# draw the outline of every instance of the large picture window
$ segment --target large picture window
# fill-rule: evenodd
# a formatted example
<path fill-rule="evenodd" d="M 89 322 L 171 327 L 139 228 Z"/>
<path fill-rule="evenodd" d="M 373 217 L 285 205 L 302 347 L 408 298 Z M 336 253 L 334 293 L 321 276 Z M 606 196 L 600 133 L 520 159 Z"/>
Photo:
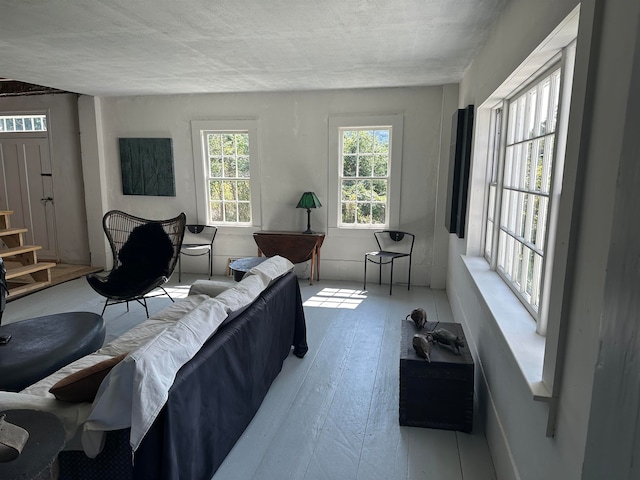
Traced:
<path fill-rule="evenodd" d="M 571 277 L 572 237 L 575 232 L 575 205 L 579 198 L 579 170 L 582 164 L 580 156 L 584 122 L 581 96 L 588 92 L 586 75 L 574 74 L 580 7 L 579 5 L 543 41 L 476 109 L 468 208 L 469 217 L 466 250 L 461 260 L 473 283 L 468 290 L 465 281 L 457 282 L 459 274 L 454 270 L 453 294 L 459 301 L 464 316 L 468 306 L 473 315 L 482 310 L 472 321 L 481 328 L 495 328 L 500 334 L 496 345 L 507 353 L 505 359 L 528 385 L 533 400 L 550 403 L 546 435 L 553 436 L 557 410 L 554 405 L 561 388 L 558 376 L 565 347 L 563 336 L 568 288 L 567 279 Z M 463 298 L 471 293 L 470 300 Z"/>
<path fill-rule="evenodd" d="M 552 179 L 556 167 L 555 148 L 559 110 L 561 71 L 558 67 L 534 81 L 532 85 L 516 96 L 505 101 L 503 105 L 494 111 L 495 131 L 493 163 L 490 174 L 485 245 L 485 255 L 521 299 L 536 319 L 539 312 L 545 267 L 545 252 L 548 239 L 550 203 L 554 193 Z"/>

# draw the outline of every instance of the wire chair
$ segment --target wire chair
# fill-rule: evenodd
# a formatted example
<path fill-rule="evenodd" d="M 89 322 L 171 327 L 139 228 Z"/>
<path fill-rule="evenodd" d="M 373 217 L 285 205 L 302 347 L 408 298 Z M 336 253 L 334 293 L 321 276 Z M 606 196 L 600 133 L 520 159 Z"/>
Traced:
<path fill-rule="evenodd" d="M 146 298 L 165 295 L 174 301 L 163 286 L 170 279 L 178 260 L 185 231 L 186 215 L 182 213 L 174 218 L 163 220 L 150 220 L 134 216 L 118 210 L 113 210 L 106 213 L 103 218 L 103 228 L 111 248 L 113 259 L 113 267 L 108 275 L 90 274 L 85 277 L 95 291 L 106 298 L 102 315 L 108 306 L 127 302 L 127 311 L 129 311 L 129 302 L 136 301 L 145 307 L 146 316 L 149 317 Z M 163 293 L 147 295 L 158 287 Z"/>

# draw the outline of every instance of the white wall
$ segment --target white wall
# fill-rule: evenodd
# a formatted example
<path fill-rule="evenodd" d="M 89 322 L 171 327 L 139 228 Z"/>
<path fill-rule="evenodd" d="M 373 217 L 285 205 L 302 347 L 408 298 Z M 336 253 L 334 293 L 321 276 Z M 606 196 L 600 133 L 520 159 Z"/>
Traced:
<path fill-rule="evenodd" d="M 448 148 L 440 149 L 441 135 L 447 138 L 456 87 L 432 87 L 258 94 L 216 94 L 107 98 L 100 99 L 101 111 L 94 109 L 92 101 L 81 107 L 81 116 L 97 115 L 102 126 L 98 134 L 89 131 L 86 137 L 103 139 L 102 154 L 96 142 L 85 150 L 94 152 L 98 158 L 85 158 L 85 170 L 97 169 L 95 162 L 101 162 L 106 181 L 104 209 L 120 209 L 146 218 L 170 218 L 183 210 L 193 222 L 196 214 L 192 147 L 190 125 L 191 120 L 257 118 L 260 155 L 262 217 L 257 225 L 264 230 L 282 230 L 303 231 L 306 227 L 306 210 L 294 208 L 302 192 L 315 190 L 324 207 L 311 212 L 311 221 L 313 230 L 327 232 L 327 212 L 336 200 L 328 198 L 328 121 L 330 115 L 370 115 L 403 114 L 404 125 L 400 228 L 417 234 L 411 283 L 443 288 L 446 276 L 446 241 L 433 242 L 438 213 L 438 187 L 441 152 L 447 162 Z M 169 137 L 173 139 L 176 187 L 176 197 L 126 196 L 122 194 L 118 137 Z M 364 251 L 375 247 L 371 231 L 357 235 L 327 236 L 322 248 L 321 278 L 362 280 Z M 225 229 L 215 240 L 215 273 L 222 274 L 228 257 L 256 255 L 256 247 L 251 236 L 253 229 Z M 448 90 L 447 111 L 443 112 L 443 93 Z M 394 278 L 407 278 L 399 268 Z M 97 195 L 97 191 L 88 189 L 87 196 Z M 100 221 L 93 212 L 92 223 Z M 84 125 L 81 126 L 85 151 Z"/>
<path fill-rule="evenodd" d="M 455 318 L 467 326 L 481 376 L 477 391 L 491 451 L 499 478 L 545 479 L 626 478 L 632 456 L 622 454 L 628 465 L 614 464 L 601 455 L 597 461 L 584 461 L 587 438 L 593 453 L 606 445 L 589 430 L 589 420 L 603 432 L 607 423 L 624 424 L 624 415 L 635 410 L 636 417 L 628 417 L 631 422 L 637 422 L 637 403 L 624 411 L 593 411 L 591 403 L 592 394 L 603 404 L 615 406 L 617 402 L 601 400 L 618 394 L 604 389 L 618 384 L 637 392 L 638 362 L 614 380 L 594 386 L 594 374 L 599 351 L 607 266 L 609 259 L 611 240 L 617 234 L 612 229 L 615 193 L 630 83 L 633 52 L 638 23 L 639 2 L 605 2 L 587 0 L 581 3 L 576 69 L 578 89 L 574 91 L 566 156 L 579 165 L 577 200 L 572 216 L 568 283 L 552 287 L 563 290 L 564 302 L 562 313 L 566 337 L 560 344 L 558 406 L 554 438 L 545 437 L 545 429 L 551 412 L 545 403 L 535 402 L 499 329 L 478 295 L 460 255 L 479 252 L 479 246 L 451 237 L 449 247 L 449 272 L 447 290 Z M 481 104 L 551 32 L 576 5 L 575 1 L 545 1 L 536 2 L 512 1 L 494 27 L 491 37 L 468 70 L 461 85 L 460 105 Z M 606 461 L 605 476 L 594 475 L 587 469 Z M 638 308 L 625 311 L 637 320 Z M 615 444 L 606 446 L 612 451 L 618 451 Z M 608 442 L 616 442 L 615 435 L 610 434 Z M 622 252 L 610 251 L 614 258 Z M 483 154 L 474 150 L 474 158 Z"/>
<path fill-rule="evenodd" d="M 49 133 L 51 149 L 51 159 L 58 252 L 58 257 L 62 262 L 74 264 L 85 264 L 89 262 L 89 254 L 86 217 L 84 205 L 84 189 L 82 179 L 81 159 L 78 132 L 77 96 L 73 94 L 54 94 L 50 95 L 36 95 L 5 97 L 0 98 L 0 112 L 10 112 L 15 113 L 33 111 L 49 111 Z"/>
<path fill-rule="evenodd" d="M 108 269 L 112 268 L 112 253 L 102 227 L 102 218 L 106 211 L 108 186 L 106 182 L 105 163 L 101 160 L 104 156 L 104 142 L 102 132 L 102 120 L 101 99 L 96 97 L 80 96 L 78 100 L 78 116 L 81 129 L 82 172 L 85 191 L 85 205 L 87 216 L 87 223 L 93 227 L 88 229 L 88 240 L 90 248 L 90 261 L 92 266 L 98 266 Z"/>

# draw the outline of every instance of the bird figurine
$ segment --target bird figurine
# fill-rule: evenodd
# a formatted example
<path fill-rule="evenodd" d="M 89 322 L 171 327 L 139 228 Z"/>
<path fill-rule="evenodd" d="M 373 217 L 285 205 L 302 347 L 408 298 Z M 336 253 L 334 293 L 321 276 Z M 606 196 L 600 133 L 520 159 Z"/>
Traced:
<path fill-rule="evenodd" d="M 452 333 L 447 330 L 443 329 L 436 329 L 428 333 L 428 337 L 430 338 L 430 342 L 436 342 L 450 347 L 455 354 L 460 355 L 460 348 L 464 348 L 465 344 L 464 340 Z"/>
<path fill-rule="evenodd" d="M 408 320 L 410 316 L 411 318 L 419 329 L 423 329 L 427 322 L 427 315 L 424 309 L 420 308 L 415 308 L 404 320 Z"/>
<path fill-rule="evenodd" d="M 431 361 L 430 356 L 432 349 L 432 342 L 427 335 L 418 333 L 413 336 L 412 340 L 412 344 L 415 351 L 417 355 L 423 358 L 430 363 Z"/>

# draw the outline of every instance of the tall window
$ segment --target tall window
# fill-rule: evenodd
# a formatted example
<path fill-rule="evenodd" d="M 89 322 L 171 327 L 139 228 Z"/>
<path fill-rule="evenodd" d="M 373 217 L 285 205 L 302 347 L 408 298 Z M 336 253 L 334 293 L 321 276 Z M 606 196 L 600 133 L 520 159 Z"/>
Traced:
<path fill-rule="evenodd" d="M 378 226 L 384 226 L 387 222 L 389 178 L 390 168 L 390 147 L 391 127 L 379 127 L 366 129 L 348 128 L 341 129 L 340 139 L 341 149 L 340 167 L 341 205 L 341 220 L 340 225 L 347 226 L 365 225 Z"/>
<path fill-rule="evenodd" d="M 486 232 L 485 254 L 499 273 L 519 296 L 536 319 L 539 312 L 544 275 L 545 253 L 548 238 L 550 201 L 554 193 L 552 189 L 552 177 L 557 164 L 555 157 L 556 132 L 560 91 L 561 69 L 557 68 L 536 81 L 522 93 L 504 102 L 504 108 L 495 109 L 496 137 L 494 143 L 496 150 L 490 175 L 489 198 Z M 504 135 L 506 130 L 506 137 L 500 142 L 500 134 Z M 501 168 L 497 168 L 499 157 Z"/>
<path fill-rule="evenodd" d="M 329 149 L 328 220 L 329 234 L 335 229 L 335 233 L 341 235 L 369 235 L 365 232 L 370 229 L 391 228 L 398 228 L 400 215 L 400 198 L 403 132 L 403 115 L 387 115 L 329 116 Z"/>
<path fill-rule="evenodd" d="M 209 218 L 212 223 L 251 223 L 250 161 L 249 140 L 249 132 L 205 132 L 204 138 L 208 155 L 208 174 Z"/>
<path fill-rule="evenodd" d="M 195 120 L 191 121 L 192 142 L 194 154 L 195 191 L 198 222 L 233 228 L 238 227 L 258 227 L 261 217 L 258 121 L 254 119 L 226 119 L 224 120 Z"/>

